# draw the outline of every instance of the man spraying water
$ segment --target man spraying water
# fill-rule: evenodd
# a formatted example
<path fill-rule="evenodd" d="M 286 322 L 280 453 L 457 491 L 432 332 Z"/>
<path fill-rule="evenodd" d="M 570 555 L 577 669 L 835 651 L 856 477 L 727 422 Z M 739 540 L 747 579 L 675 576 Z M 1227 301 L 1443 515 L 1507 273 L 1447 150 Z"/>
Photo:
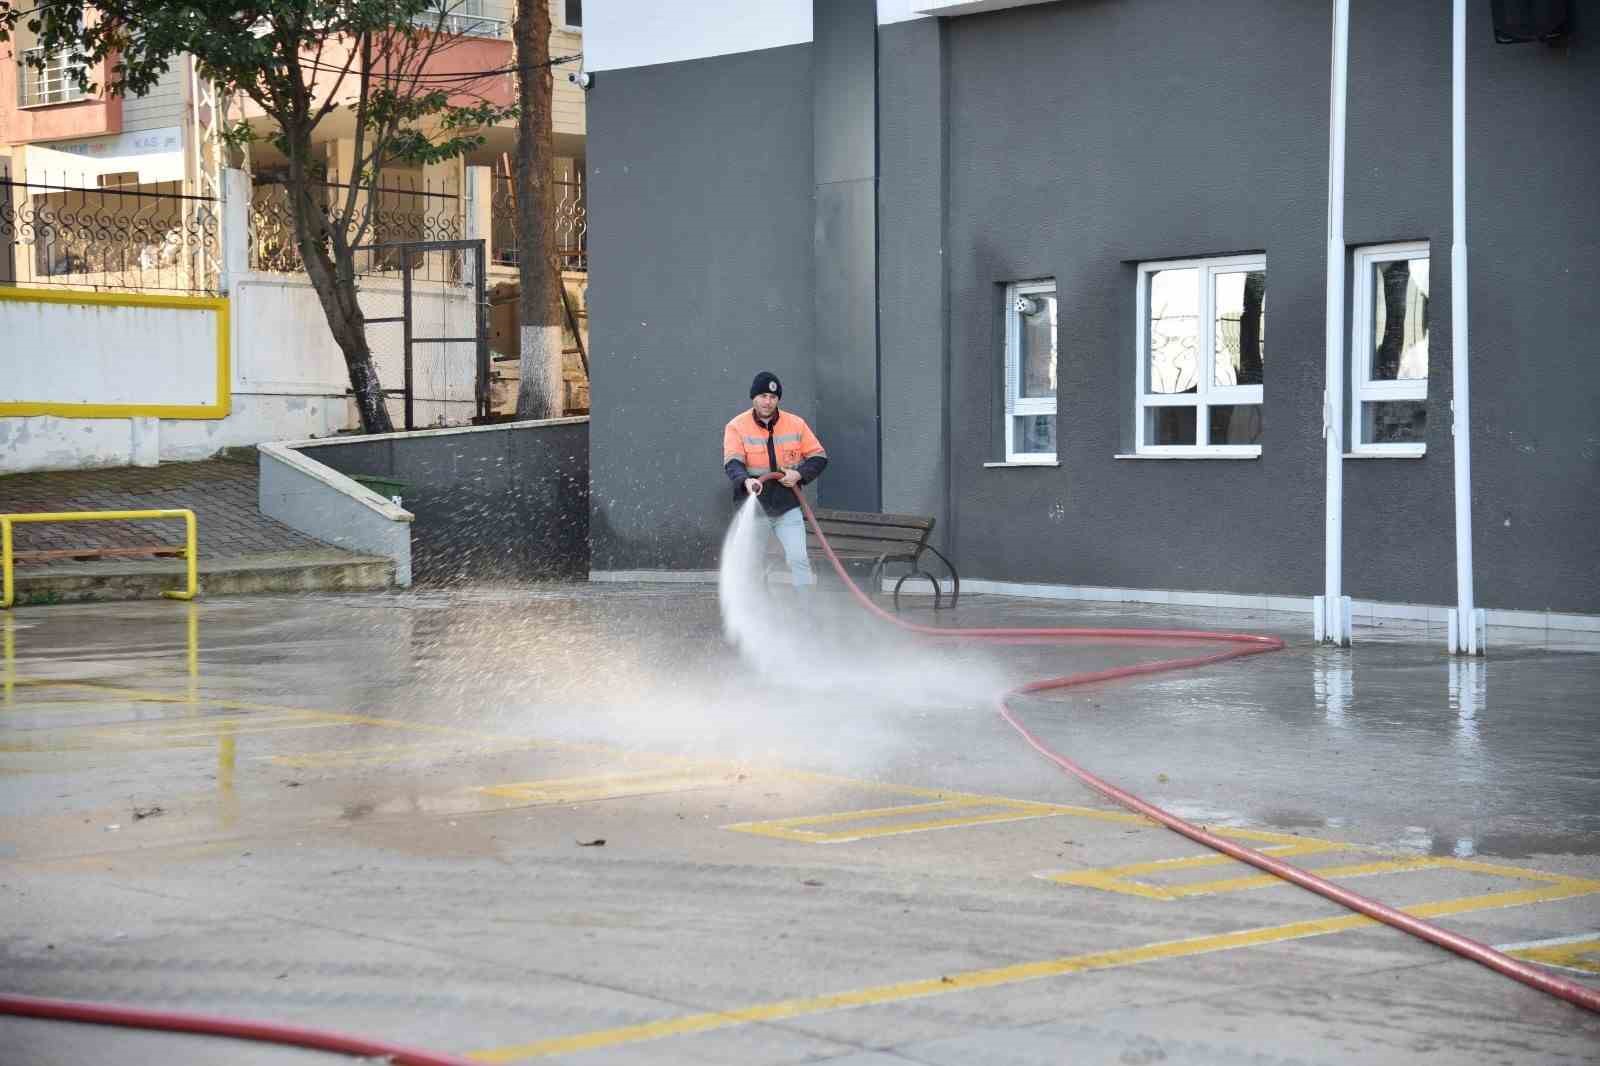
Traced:
<path fill-rule="evenodd" d="M 756 495 L 769 525 L 782 546 L 795 586 L 804 588 L 816 582 L 807 556 L 804 520 L 795 489 L 816 480 L 828 463 L 826 452 L 808 424 L 801 417 L 779 410 L 783 388 L 777 376 L 767 371 L 756 375 L 750 389 L 751 407 L 726 424 L 723 443 L 724 471 L 733 483 L 735 499 Z M 780 480 L 761 480 L 771 472 L 781 474 Z"/>

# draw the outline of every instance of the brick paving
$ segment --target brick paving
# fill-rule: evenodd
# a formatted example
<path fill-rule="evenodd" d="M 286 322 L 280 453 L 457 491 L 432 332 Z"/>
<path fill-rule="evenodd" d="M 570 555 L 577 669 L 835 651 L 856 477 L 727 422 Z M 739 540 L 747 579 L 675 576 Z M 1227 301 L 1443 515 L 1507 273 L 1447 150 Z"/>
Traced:
<path fill-rule="evenodd" d="M 164 464 L 153 468 L 117 468 L 0 475 L 0 513 L 188 508 L 197 515 L 199 557 L 226 558 L 273 552 L 325 550 L 329 547 L 258 512 L 258 467 L 253 454 L 248 461 L 222 459 Z M 16 551 L 183 544 L 182 521 L 110 521 L 100 522 L 25 524 L 14 527 Z M 25 563 L 30 569 L 49 564 Z"/>

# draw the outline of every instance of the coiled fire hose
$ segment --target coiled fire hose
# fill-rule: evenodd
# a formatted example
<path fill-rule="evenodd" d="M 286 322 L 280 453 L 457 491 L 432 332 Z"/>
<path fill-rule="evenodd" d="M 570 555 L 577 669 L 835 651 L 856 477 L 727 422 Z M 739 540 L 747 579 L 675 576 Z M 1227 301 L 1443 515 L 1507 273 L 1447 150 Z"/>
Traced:
<path fill-rule="evenodd" d="M 829 543 L 803 492 L 795 492 L 827 558 L 855 600 L 874 617 L 903 630 L 939 639 L 1026 640 L 1124 639 L 1222 643 L 1230 646 L 1207 654 L 1136 664 L 1034 681 L 1007 691 L 998 698 L 999 715 L 1039 754 L 1109 799 L 1181 835 L 1373 919 L 1451 951 L 1531 987 L 1591 1011 L 1600 1012 L 1600 991 L 1539 969 L 1484 944 L 1345 889 L 1307 871 L 1207 831 L 1108 782 L 1055 751 L 1024 726 L 1009 703 L 1013 697 L 1150 674 L 1189 669 L 1285 648 L 1284 641 L 1272 636 L 1189 630 L 1064 627 L 968 628 L 929 626 L 908 622 L 885 611 L 855 584 Z M 475 1066 L 467 1059 L 323 1030 L 226 1017 L 0 993 L 0 1015 L 5 1015 L 237 1038 L 389 1060 L 397 1066 Z M 760 480 L 776 480 L 780 475 L 770 474 Z"/>

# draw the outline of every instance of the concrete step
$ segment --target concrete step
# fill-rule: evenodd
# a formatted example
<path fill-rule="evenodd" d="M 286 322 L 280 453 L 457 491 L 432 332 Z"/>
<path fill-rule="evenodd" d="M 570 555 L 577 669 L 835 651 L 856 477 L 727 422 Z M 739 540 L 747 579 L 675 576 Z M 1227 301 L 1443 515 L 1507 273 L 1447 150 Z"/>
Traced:
<path fill-rule="evenodd" d="M 393 586 L 395 564 L 387 558 L 326 549 L 262 553 L 235 557 L 201 558 L 197 564 L 201 597 L 284 592 L 375 590 Z M 20 606 L 78 602 L 159 598 L 162 592 L 184 588 L 184 564 L 182 560 L 123 560 L 59 563 L 43 566 L 19 564 L 15 568 L 15 605 Z"/>

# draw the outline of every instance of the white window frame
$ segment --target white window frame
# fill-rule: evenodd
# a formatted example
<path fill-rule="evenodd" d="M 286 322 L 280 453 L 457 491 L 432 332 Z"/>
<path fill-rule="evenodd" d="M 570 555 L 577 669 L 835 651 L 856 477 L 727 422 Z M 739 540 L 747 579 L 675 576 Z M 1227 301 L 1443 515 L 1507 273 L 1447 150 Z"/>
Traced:
<path fill-rule="evenodd" d="M 70 47 L 49 54 L 41 46 L 23 50 L 18 59 L 18 106 L 22 109 L 78 102 L 89 98 L 76 81 L 76 73 L 87 68 L 85 63 L 72 61 Z M 35 57 L 44 57 L 43 68 L 34 68 L 28 61 Z"/>
<path fill-rule="evenodd" d="M 1265 254 L 1146 262 L 1138 266 L 1137 290 L 1135 452 L 1141 456 L 1188 458 L 1200 456 L 1237 457 L 1260 457 L 1262 445 L 1210 445 L 1208 407 L 1228 405 L 1263 405 L 1264 385 L 1214 386 L 1215 336 L 1215 274 L 1267 269 Z M 1199 361 L 1196 393 L 1147 394 L 1149 354 L 1147 350 L 1150 276 L 1157 272 L 1176 269 L 1197 269 L 1201 287 L 1199 306 Z M 1152 407 L 1193 407 L 1196 411 L 1196 443 L 1191 445 L 1155 445 L 1146 442 L 1147 413 Z"/>
<path fill-rule="evenodd" d="M 1430 300 L 1433 287 L 1430 242 L 1420 241 L 1367 246 L 1356 249 L 1353 258 L 1352 278 L 1350 426 L 1350 454 L 1414 459 L 1427 453 L 1424 442 L 1367 443 L 1362 440 L 1362 405 L 1368 402 L 1403 401 L 1427 401 L 1427 379 L 1413 380 L 1375 381 L 1370 378 L 1373 319 L 1372 267 L 1377 263 L 1399 260 L 1430 260 Z"/>
<path fill-rule="evenodd" d="M 561 17 L 560 28 L 569 32 L 582 33 L 582 27 L 581 22 L 578 24 L 571 23 L 569 19 L 570 13 L 570 6 L 571 0 L 560 0 L 561 4 Z"/>
<path fill-rule="evenodd" d="M 1058 390 L 1060 373 L 1059 296 L 1055 279 L 1039 279 L 1030 281 L 1009 283 L 1005 291 L 1005 463 L 1016 465 L 1054 465 L 1057 461 L 1057 453 L 1015 452 L 1015 418 L 1036 415 L 1057 416 L 1057 397 L 1020 397 L 1020 317 L 1016 307 L 1018 298 L 1042 293 L 1056 296 L 1058 312 L 1056 344 Z"/>

